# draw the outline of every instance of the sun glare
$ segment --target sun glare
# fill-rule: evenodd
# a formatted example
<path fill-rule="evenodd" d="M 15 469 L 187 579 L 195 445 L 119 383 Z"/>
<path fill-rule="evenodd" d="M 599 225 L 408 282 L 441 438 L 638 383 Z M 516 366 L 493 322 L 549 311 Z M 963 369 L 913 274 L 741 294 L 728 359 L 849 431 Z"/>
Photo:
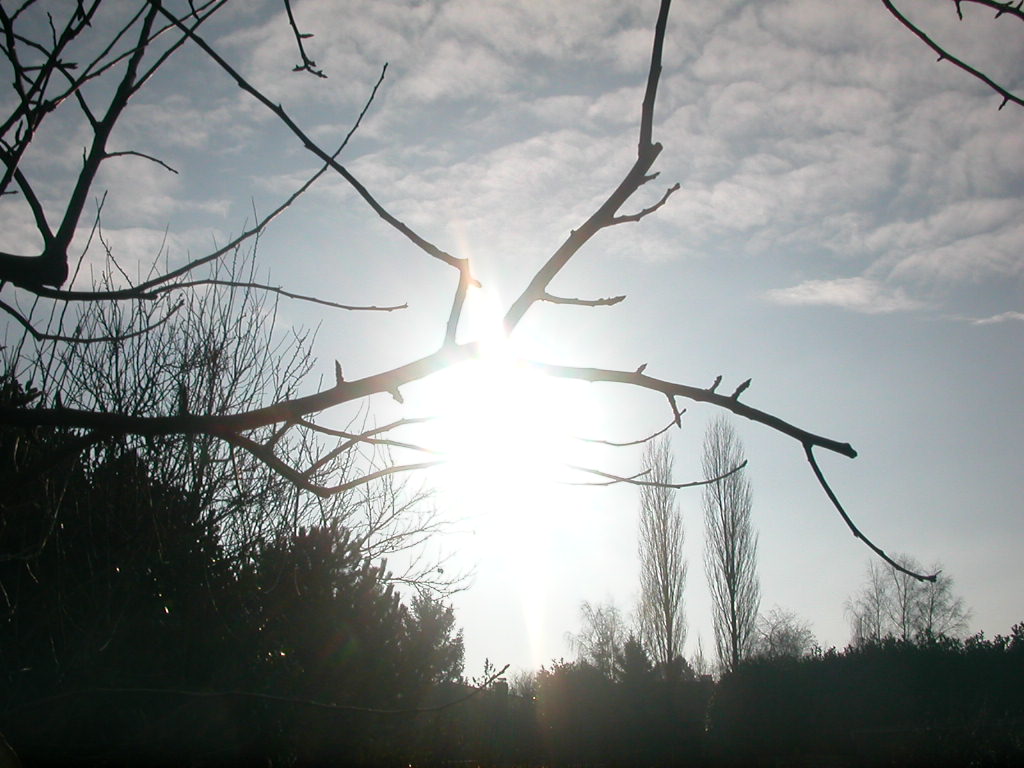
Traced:
<path fill-rule="evenodd" d="M 448 488 L 467 501 L 487 500 L 489 504 L 519 502 L 566 476 L 576 447 L 575 436 L 582 420 L 582 403 L 570 401 L 570 394 L 520 360 L 502 328 L 502 307 L 492 295 L 476 290 L 466 305 L 465 326 L 471 337 L 481 340 L 481 353 L 477 359 L 458 366 L 436 378 L 431 396 L 436 416 L 434 438 L 448 459 L 441 473 Z"/>
<path fill-rule="evenodd" d="M 447 516 L 470 538 L 457 554 L 470 570 L 487 567 L 480 577 L 489 583 L 504 581 L 505 596 L 514 595 L 522 626 L 538 665 L 546 631 L 545 617 L 556 554 L 554 550 L 573 491 L 564 481 L 593 479 L 572 471 L 571 466 L 596 463 L 600 448 L 578 439 L 601 433 L 604 425 L 599 404 L 587 384 L 551 379 L 523 361 L 519 351 L 528 346 L 530 358 L 544 359 L 545 351 L 538 339 L 507 338 L 502 323 L 504 306 L 493 293 L 471 289 L 464 309 L 460 337 L 481 342 L 479 357 L 433 375 L 409 392 L 408 404 L 433 417 L 424 427 L 422 443 L 442 452 L 446 461 L 431 473 L 432 482 Z"/>

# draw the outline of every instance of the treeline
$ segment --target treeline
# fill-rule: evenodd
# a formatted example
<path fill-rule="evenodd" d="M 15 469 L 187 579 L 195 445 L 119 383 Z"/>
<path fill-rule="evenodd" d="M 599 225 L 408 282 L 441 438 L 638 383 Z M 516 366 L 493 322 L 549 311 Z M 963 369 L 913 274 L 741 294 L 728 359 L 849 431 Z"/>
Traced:
<path fill-rule="evenodd" d="M 979 634 L 965 640 L 937 637 L 903 641 L 892 638 L 798 658 L 762 657 L 744 661 L 717 681 L 684 673 L 673 681 L 653 670 L 635 647 L 632 661 L 609 677 L 587 662 L 557 663 L 537 675 L 532 687 L 519 684 L 519 692 L 500 689 L 445 715 L 439 729 L 448 733 L 448 758 L 482 765 L 607 766 L 1011 766 L 1024 764 L 1024 628 L 1022 622 L 1007 635 L 988 640 Z"/>

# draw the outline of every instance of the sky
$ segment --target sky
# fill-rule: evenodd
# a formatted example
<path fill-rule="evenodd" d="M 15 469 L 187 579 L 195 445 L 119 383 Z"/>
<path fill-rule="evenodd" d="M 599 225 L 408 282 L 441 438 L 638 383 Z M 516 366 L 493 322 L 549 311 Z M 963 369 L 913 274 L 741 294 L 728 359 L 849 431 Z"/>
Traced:
<path fill-rule="evenodd" d="M 387 62 L 381 91 L 341 160 L 394 215 L 452 254 L 470 258 L 484 289 L 473 292 L 459 339 L 484 338 L 486 360 L 408 386 L 402 406 L 385 395 L 370 402 L 373 419 L 438 415 L 410 436 L 450 452 L 450 464 L 409 479 L 430 488 L 451 533 L 434 544 L 452 556 L 445 568 L 472 573 L 471 587 L 452 597 L 467 646 L 467 675 L 480 675 L 484 660 L 527 670 L 573 654 L 565 633 L 579 630 L 579 603 L 613 601 L 627 617 L 638 595 L 636 488 L 569 485 L 595 478 L 566 467 L 576 463 L 623 475 L 640 470 L 639 450 L 614 450 L 572 439 L 635 440 L 667 425 L 671 415 L 663 398 L 613 385 L 545 380 L 517 363 L 518 358 L 628 370 L 702 387 L 722 374 L 724 391 L 751 377 L 743 402 L 857 448 L 857 459 L 819 453 L 819 462 L 857 524 L 882 548 L 941 566 L 972 611 L 970 629 L 1005 633 L 1024 616 L 1020 587 L 1024 579 L 1021 453 L 1024 295 L 1024 112 L 933 54 L 875 1 L 789 0 L 676 2 L 670 16 L 654 125 L 660 175 L 623 208 L 628 213 L 654 203 L 673 182 L 681 187 L 656 214 L 595 236 L 551 286 L 560 295 L 588 298 L 627 295 L 616 307 L 536 306 L 507 342 L 495 322 L 560 242 L 604 200 L 633 162 L 657 2 L 296 0 L 292 5 L 309 53 L 327 79 L 290 71 L 299 58 L 281 2 L 254 1 L 228 5 L 202 32 L 226 59 L 332 152 L 348 131 Z M 144 269 L 163 242 L 172 264 L 224 240 L 299 186 L 318 165 L 300 143 L 194 48 L 173 57 L 127 112 L 112 143 L 159 157 L 180 173 L 134 157 L 106 164 L 103 230 L 122 262 Z M 351 380 L 430 354 L 442 340 L 455 276 L 380 222 L 340 179 L 327 176 L 271 226 L 260 241 L 259 263 L 276 285 L 346 303 L 410 305 L 387 315 L 314 309 L 300 302 L 282 303 L 278 322 L 317 329 L 318 372 L 329 381 L 337 359 Z M 862 582 L 871 553 L 851 536 L 817 485 L 798 444 L 760 425 L 733 418 L 750 463 L 763 611 L 780 605 L 809 621 L 821 646 L 845 646 L 850 634 L 844 603 Z M 1012 88 L 1023 89 L 1024 41 L 1017 24 L 965 6 L 961 23 L 950 4 L 907 0 L 901 7 L 951 50 Z M 699 488 L 676 494 L 686 529 L 688 652 L 713 647 Z M 52 151 L 28 159 L 55 179 L 46 199 L 56 200 L 86 141 L 82 127 L 54 121 Z M 700 443 L 713 410 L 692 404 L 671 436 L 677 481 L 700 479 Z M 0 248 L 32 239 L 31 222 L 5 199 Z"/>

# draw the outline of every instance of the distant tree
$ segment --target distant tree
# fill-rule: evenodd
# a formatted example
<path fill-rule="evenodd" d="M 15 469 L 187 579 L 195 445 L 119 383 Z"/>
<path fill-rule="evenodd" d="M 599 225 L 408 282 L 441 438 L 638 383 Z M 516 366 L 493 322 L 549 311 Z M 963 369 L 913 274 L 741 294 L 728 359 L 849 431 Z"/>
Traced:
<path fill-rule="evenodd" d="M 698 678 L 712 674 L 712 666 L 706 657 L 703 647 L 702 638 L 698 637 L 697 645 L 689 660 L 690 667 Z"/>
<path fill-rule="evenodd" d="M 729 473 L 744 462 L 742 446 L 732 426 L 724 417 L 717 417 L 709 425 L 705 435 L 702 462 L 705 479 L 721 478 L 704 486 L 703 501 L 705 520 L 705 569 L 711 593 L 716 648 L 719 664 L 726 669 L 734 669 L 749 651 L 755 632 L 755 624 L 760 602 L 760 588 L 756 571 L 757 537 L 751 523 L 752 493 L 743 469 Z"/>
<path fill-rule="evenodd" d="M 876 641 L 892 636 L 904 641 L 927 636 L 940 636 L 959 637 L 965 633 L 970 612 L 961 598 L 952 593 L 953 579 L 942 572 L 941 562 L 933 564 L 931 571 L 938 574 L 934 582 L 921 582 L 890 566 L 868 561 L 865 581 L 858 592 L 846 601 L 846 608 L 850 623 L 853 644 Z M 920 564 L 908 555 L 896 555 L 895 560 L 907 570 L 920 569 Z"/>
<path fill-rule="evenodd" d="M 879 641 L 889 633 L 889 605 L 891 601 L 889 581 L 882 565 L 869 560 L 866 575 L 866 580 L 857 594 L 847 599 L 846 610 L 851 626 L 853 644 Z"/>
<path fill-rule="evenodd" d="M 769 613 L 759 615 L 756 624 L 756 637 L 753 644 L 752 655 L 771 659 L 778 658 L 798 658 L 808 655 L 816 645 L 815 637 L 808 623 L 798 617 L 796 613 L 776 606 Z"/>
<path fill-rule="evenodd" d="M 667 673 L 681 653 L 686 639 L 686 622 L 684 612 L 684 591 L 687 569 L 683 548 L 684 534 L 682 515 L 674 499 L 675 489 L 671 488 L 673 461 L 670 440 L 664 436 L 647 444 L 643 456 L 644 481 L 654 484 L 640 486 L 639 546 L 640 576 L 640 601 L 638 612 L 642 640 L 654 661 Z"/>
<path fill-rule="evenodd" d="M 619 609 L 611 602 L 603 604 L 592 604 L 585 600 L 580 607 L 581 630 L 575 634 L 569 633 L 568 638 L 580 661 L 586 662 L 610 680 L 614 678 L 616 659 L 626 640 L 626 629 Z"/>
<path fill-rule="evenodd" d="M 922 584 L 922 593 L 919 597 L 919 605 L 917 619 L 917 630 L 921 635 L 958 637 L 966 633 L 971 612 L 962 597 L 953 595 L 953 578 L 941 573 L 941 564 L 935 563 L 932 569 L 938 576 L 934 582 L 926 582 Z"/>
<path fill-rule="evenodd" d="M 456 628 L 453 608 L 428 592 L 421 592 L 414 595 L 409 612 L 408 652 L 415 658 L 420 669 L 420 676 L 425 682 L 435 685 L 454 683 L 462 678 L 464 659 L 464 645 L 462 631 Z"/>
<path fill-rule="evenodd" d="M 625 685 L 639 688 L 649 683 L 655 669 L 640 639 L 634 634 L 630 634 L 622 646 L 616 657 L 615 674 L 615 679 Z"/>
<path fill-rule="evenodd" d="M 533 700 L 536 695 L 537 689 L 537 674 L 532 670 L 519 670 L 512 675 L 509 689 L 511 694 L 518 696 L 524 699 Z"/>

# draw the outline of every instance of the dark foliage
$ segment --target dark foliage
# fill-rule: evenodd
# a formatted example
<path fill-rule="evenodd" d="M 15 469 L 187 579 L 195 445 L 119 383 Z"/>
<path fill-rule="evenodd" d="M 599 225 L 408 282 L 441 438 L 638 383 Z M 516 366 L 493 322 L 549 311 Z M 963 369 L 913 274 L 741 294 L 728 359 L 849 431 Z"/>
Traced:
<path fill-rule="evenodd" d="M 1024 760 L 1024 703 L 1019 696 L 1024 687 L 1024 624 L 1017 624 L 1010 636 L 987 640 L 979 635 L 964 641 L 941 637 L 910 641 L 888 640 L 799 659 L 754 659 L 720 681 L 709 711 L 709 746 L 718 763 L 766 766 L 815 756 L 842 761 L 846 765 L 1018 765 Z"/>
<path fill-rule="evenodd" d="M 463 645 L 450 608 L 426 596 L 417 596 L 408 609 L 385 580 L 384 565 L 367 562 L 355 537 L 336 527 L 314 528 L 255 542 L 245 559 L 231 559 L 219 544 L 218 532 L 184 492 L 160 483 L 137 453 L 115 440 L 98 442 L 78 458 L 61 464 L 64 446 L 79 438 L 59 431 L 0 429 L 0 704 L 4 735 L 25 764 L 202 764 L 288 762 L 386 763 L 402 753 L 414 718 L 309 705 L 311 701 L 362 708 L 411 709 L 421 705 L 439 683 L 451 684 L 461 676 Z M 8 380 L 1 395 L 8 400 L 32 394 Z"/>

